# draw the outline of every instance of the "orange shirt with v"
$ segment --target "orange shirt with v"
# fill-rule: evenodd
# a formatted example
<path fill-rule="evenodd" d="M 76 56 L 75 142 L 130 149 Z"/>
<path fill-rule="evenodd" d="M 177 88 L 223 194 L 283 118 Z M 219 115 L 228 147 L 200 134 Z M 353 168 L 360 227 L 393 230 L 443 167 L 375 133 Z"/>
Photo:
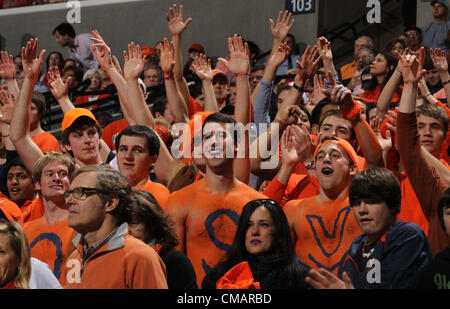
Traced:
<path fill-rule="evenodd" d="M 213 193 L 205 177 L 171 194 L 166 209 L 176 222 L 176 228 L 180 244 L 177 249 L 185 253 L 192 263 L 197 277 L 197 282 L 200 287 L 204 277 L 221 259 L 232 244 L 242 210 L 243 206 L 249 201 L 266 197 L 243 183 L 236 181 L 233 189 L 224 193 Z"/>

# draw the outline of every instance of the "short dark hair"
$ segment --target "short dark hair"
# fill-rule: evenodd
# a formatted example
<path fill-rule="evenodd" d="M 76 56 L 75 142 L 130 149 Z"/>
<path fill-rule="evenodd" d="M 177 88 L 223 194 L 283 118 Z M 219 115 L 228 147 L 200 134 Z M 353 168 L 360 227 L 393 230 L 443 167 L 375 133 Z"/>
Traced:
<path fill-rule="evenodd" d="M 7 175 L 12 167 L 19 166 L 25 170 L 30 174 L 30 178 L 31 176 L 31 174 L 27 169 L 25 165 L 20 158 L 21 157 L 15 157 L 5 163 L 5 168 L 4 175 Z"/>
<path fill-rule="evenodd" d="M 362 199 L 370 199 L 385 202 L 389 209 L 391 209 L 393 214 L 398 214 L 401 209 L 401 186 L 396 176 L 391 172 L 385 168 L 376 167 L 374 168 L 368 168 L 361 171 L 352 178 L 349 189 L 349 197 L 350 205 L 352 206 Z"/>
<path fill-rule="evenodd" d="M 34 103 L 38 111 L 39 117 L 41 118 L 45 115 L 46 109 L 46 101 L 45 96 L 40 93 L 36 91 L 34 91 L 32 95 L 31 102 Z"/>
<path fill-rule="evenodd" d="M 440 224 L 443 230 L 448 234 L 450 231 L 447 231 L 444 221 L 443 214 L 445 210 L 446 209 L 450 207 L 450 187 L 446 189 L 441 196 L 439 201 L 438 206 L 437 212 Z"/>
<path fill-rule="evenodd" d="M 156 98 L 154 102 L 152 104 L 150 108 L 151 114 L 152 112 L 153 117 L 156 117 L 156 114 L 157 112 L 161 114 L 163 116 L 167 107 L 168 102 L 167 97 L 163 96 L 160 97 Z"/>
<path fill-rule="evenodd" d="M 325 112 L 319 122 L 319 131 L 325 119 L 329 117 L 333 116 L 343 119 L 339 109 L 333 109 Z M 356 136 L 353 126 L 350 126 L 351 134 L 351 135 L 350 139 L 353 140 L 357 137 Z"/>
<path fill-rule="evenodd" d="M 417 117 L 421 115 L 427 116 L 436 119 L 440 121 L 442 121 L 443 127 L 444 137 L 447 132 L 449 124 L 449 119 L 445 109 L 437 105 L 429 103 L 425 103 L 417 107 L 416 113 Z"/>
<path fill-rule="evenodd" d="M 156 133 L 147 127 L 142 125 L 133 125 L 127 127 L 121 131 L 118 135 L 115 140 L 115 145 L 118 152 L 118 150 L 120 145 L 120 141 L 122 136 L 127 136 L 144 137 L 146 141 L 150 156 L 156 155 L 157 156 L 159 155 L 160 143 L 159 139 Z"/>
<path fill-rule="evenodd" d="M 311 113 L 312 123 L 313 124 L 319 125 L 320 123 L 321 118 L 322 110 L 325 106 L 329 104 L 334 104 L 327 98 L 325 98 L 317 104 L 314 107 Z"/>
<path fill-rule="evenodd" d="M 71 24 L 66 22 L 59 24 L 53 31 L 52 34 L 55 35 L 57 31 L 61 35 L 69 35 L 69 37 L 75 37 L 76 35 L 75 31 Z"/>
<path fill-rule="evenodd" d="M 237 125 L 237 121 L 232 117 L 229 115 L 220 112 L 216 112 L 212 114 L 211 114 L 205 118 L 205 119 L 202 126 L 202 134 L 203 136 L 204 129 L 206 124 L 212 122 L 226 124 L 230 124 Z M 233 140 L 235 144 L 239 141 L 240 138 L 239 131 L 235 130 L 233 130 Z"/>

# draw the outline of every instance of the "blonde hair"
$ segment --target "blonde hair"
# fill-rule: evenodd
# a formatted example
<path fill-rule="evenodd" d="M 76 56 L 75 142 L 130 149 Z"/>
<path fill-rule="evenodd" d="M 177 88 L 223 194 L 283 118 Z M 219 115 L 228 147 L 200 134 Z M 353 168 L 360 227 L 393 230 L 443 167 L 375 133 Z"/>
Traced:
<path fill-rule="evenodd" d="M 20 259 L 20 263 L 15 276 L 14 281 L 17 286 L 24 289 L 29 289 L 29 281 L 31 274 L 31 258 L 30 254 L 31 250 L 28 241 L 27 237 L 23 228 L 20 224 L 14 221 L 10 221 L 0 220 L 0 233 L 5 234 L 8 238 L 10 247 L 12 248 L 16 256 Z"/>

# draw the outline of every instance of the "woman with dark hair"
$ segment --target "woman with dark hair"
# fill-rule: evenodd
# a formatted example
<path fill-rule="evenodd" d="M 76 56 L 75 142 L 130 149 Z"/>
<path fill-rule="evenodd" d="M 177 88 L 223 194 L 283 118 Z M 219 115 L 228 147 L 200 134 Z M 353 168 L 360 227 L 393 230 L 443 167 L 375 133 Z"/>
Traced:
<path fill-rule="evenodd" d="M 45 74 L 43 74 L 40 78 L 38 82 L 38 86 L 42 87 L 37 90 L 42 93 L 44 92 L 48 92 L 49 91 L 49 87 L 48 82 L 47 73 L 52 67 L 57 66 L 59 70 L 61 75 L 64 73 L 64 60 L 63 56 L 60 52 L 56 51 L 51 51 L 48 55 L 45 61 L 46 63 L 46 69 Z"/>
<path fill-rule="evenodd" d="M 377 54 L 374 60 L 370 66 L 370 81 L 365 82 L 363 77 L 363 88 L 365 91 L 358 96 L 365 100 L 363 101 L 367 104 L 371 102 L 377 102 L 381 92 L 393 73 L 397 65 L 398 61 L 396 57 L 389 52 L 383 51 Z M 400 98 L 400 94 L 397 90 L 392 99 L 393 102 L 399 102 Z M 366 76 L 365 72 L 363 72 L 362 75 Z"/>
<path fill-rule="evenodd" d="M 280 206 L 272 200 L 266 199 L 257 199 L 249 202 L 244 206 L 233 242 L 222 262 L 218 263 L 206 276 L 202 283 L 202 288 L 206 289 L 225 288 L 258 288 L 267 289 L 308 288 L 305 279 L 309 269 L 295 254 L 291 238 L 289 226 L 285 215 Z"/>
<path fill-rule="evenodd" d="M 182 252 L 173 249 L 178 245 L 178 240 L 176 234 L 171 218 L 161 208 L 152 194 L 146 191 L 136 190 L 133 191 L 136 203 L 134 203 L 128 224 L 129 234 L 149 245 L 158 253 L 166 266 L 168 289 L 197 289 L 196 277 L 194 269 L 190 261 Z"/>

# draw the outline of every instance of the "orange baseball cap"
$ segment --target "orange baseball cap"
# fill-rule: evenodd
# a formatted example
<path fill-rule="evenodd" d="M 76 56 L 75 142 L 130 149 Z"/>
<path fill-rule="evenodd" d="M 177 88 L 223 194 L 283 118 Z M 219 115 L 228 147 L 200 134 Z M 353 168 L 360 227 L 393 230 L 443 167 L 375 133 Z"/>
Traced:
<path fill-rule="evenodd" d="M 80 117 L 88 117 L 97 122 L 96 118 L 90 110 L 83 108 L 74 108 L 65 114 L 62 123 L 62 132 L 63 132 L 72 125 L 74 121 L 75 121 Z"/>
<path fill-rule="evenodd" d="M 327 143 L 334 143 L 338 145 L 345 150 L 347 154 L 348 154 L 355 165 L 356 166 L 357 166 L 359 172 L 360 169 L 358 165 L 359 160 L 357 155 L 354 149 L 351 145 L 350 143 L 343 139 L 335 137 L 332 138 L 334 139 L 329 139 L 322 142 L 318 145 L 315 151 L 314 156 L 314 161 L 316 164 L 316 157 L 318 152 L 322 145 L 326 144 Z"/>

